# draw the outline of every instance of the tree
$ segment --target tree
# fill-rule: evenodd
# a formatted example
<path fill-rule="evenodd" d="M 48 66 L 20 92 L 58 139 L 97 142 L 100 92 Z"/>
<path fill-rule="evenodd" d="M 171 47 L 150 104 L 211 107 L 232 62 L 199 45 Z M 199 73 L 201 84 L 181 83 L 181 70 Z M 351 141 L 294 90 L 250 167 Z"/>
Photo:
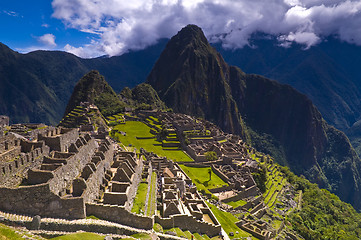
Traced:
<path fill-rule="evenodd" d="M 211 151 L 209 151 L 205 153 L 205 157 L 207 161 L 214 161 L 218 159 L 218 157 L 216 153 L 217 152 Z"/>

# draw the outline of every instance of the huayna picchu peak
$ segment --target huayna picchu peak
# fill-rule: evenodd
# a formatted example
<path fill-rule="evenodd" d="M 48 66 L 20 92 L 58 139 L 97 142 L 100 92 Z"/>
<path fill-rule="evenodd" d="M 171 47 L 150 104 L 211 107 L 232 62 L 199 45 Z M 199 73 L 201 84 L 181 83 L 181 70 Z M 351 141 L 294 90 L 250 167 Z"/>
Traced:
<path fill-rule="evenodd" d="M 220 53 L 210 45 L 201 28 L 195 25 L 187 25 L 168 41 L 162 53 L 156 46 L 147 50 L 130 52 L 119 57 L 88 59 L 82 59 L 68 53 L 41 51 L 24 54 L 17 53 L 0 44 L 0 74 L 5 76 L 0 86 L 9 87 L 9 92 L 0 88 L 1 98 L 7 101 L 0 105 L 0 119 L 0 238 L 29 239 L 163 239 L 177 240 L 181 238 L 202 240 L 259 239 L 315 240 L 322 239 L 361 239 L 361 227 L 361 206 L 361 161 L 345 134 L 327 123 L 309 98 L 292 87 L 256 74 L 248 74 L 237 67 L 227 64 Z M 43 119 L 48 122 L 64 116 L 56 127 L 40 123 L 13 123 L 12 115 L 17 120 Z M 35 118 L 22 116 L 28 106 L 44 110 Z M 24 105 L 19 104 L 19 98 L 5 99 L 14 92 L 25 96 Z"/>

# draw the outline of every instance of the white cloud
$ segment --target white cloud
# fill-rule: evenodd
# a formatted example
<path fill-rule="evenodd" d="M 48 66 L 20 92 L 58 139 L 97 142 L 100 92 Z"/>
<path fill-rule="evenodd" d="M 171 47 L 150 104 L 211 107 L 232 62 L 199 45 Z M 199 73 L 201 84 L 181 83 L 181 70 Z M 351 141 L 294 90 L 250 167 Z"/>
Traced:
<path fill-rule="evenodd" d="M 58 45 L 55 42 L 55 36 L 52 34 L 44 34 L 44 35 L 37 38 L 38 42 L 39 42 L 44 45 L 48 47 L 54 47 Z"/>
<path fill-rule="evenodd" d="M 225 47 L 234 48 L 244 47 L 253 33 L 258 32 L 274 35 L 286 46 L 290 41 L 304 44 L 306 48 L 318 43 L 325 37 L 331 35 L 336 35 L 342 40 L 354 43 L 361 44 L 361 1 L 357 0 L 232 0 L 136 0 L 129 1 L 119 0 L 53 0 L 52 5 L 54 10 L 53 17 L 61 19 L 67 27 L 96 34 L 96 40 L 78 48 L 68 46 L 64 49 L 83 57 L 99 56 L 104 54 L 115 55 L 123 53 L 130 49 L 140 49 L 155 43 L 159 38 L 170 37 L 187 24 L 196 24 L 202 28 L 209 39 L 213 41 L 221 41 Z"/>

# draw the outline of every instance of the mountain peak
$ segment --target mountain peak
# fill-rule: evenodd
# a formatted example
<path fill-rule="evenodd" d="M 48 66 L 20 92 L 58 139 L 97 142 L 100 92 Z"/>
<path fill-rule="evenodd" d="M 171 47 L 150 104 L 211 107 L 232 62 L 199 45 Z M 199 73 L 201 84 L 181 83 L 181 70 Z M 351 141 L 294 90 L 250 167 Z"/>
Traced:
<path fill-rule="evenodd" d="M 243 136 L 244 130 L 236 104 L 230 95 L 231 91 L 228 84 L 229 80 L 229 68 L 222 58 L 208 42 L 201 29 L 194 25 L 188 25 L 171 38 L 151 72 L 146 81 L 158 92 L 160 98 L 168 104 L 174 111 L 188 114 L 207 119 L 214 122 L 221 123 L 220 125 L 225 131 L 237 133 Z M 218 98 L 222 95 L 222 99 Z"/>
<path fill-rule="evenodd" d="M 181 41 L 184 43 L 198 42 L 202 42 L 208 44 L 208 42 L 201 28 L 196 25 L 194 25 L 190 24 L 183 28 L 173 37 L 172 37 L 171 41 Z"/>
<path fill-rule="evenodd" d="M 97 71 L 93 70 L 83 76 L 77 83 L 74 88 L 74 90 L 68 103 L 64 116 L 66 115 L 82 102 L 88 102 L 97 105 L 102 113 L 102 114 L 106 115 L 121 111 L 124 106 L 114 91 L 106 81 L 104 77 Z"/>

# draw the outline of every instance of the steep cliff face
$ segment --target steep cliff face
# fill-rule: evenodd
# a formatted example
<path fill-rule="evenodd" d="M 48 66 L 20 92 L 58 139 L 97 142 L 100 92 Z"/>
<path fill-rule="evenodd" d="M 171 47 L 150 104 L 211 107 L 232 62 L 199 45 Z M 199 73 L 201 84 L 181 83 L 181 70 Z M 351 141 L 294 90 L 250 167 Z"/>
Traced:
<path fill-rule="evenodd" d="M 345 135 L 326 123 L 317 109 L 308 98 L 288 85 L 283 85 L 258 75 L 249 75 L 244 73 L 236 67 L 228 66 L 220 55 L 209 45 L 200 28 L 190 24 L 171 39 L 155 65 L 147 80 L 158 92 L 162 100 L 176 111 L 203 117 L 219 125 L 223 130 L 248 136 L 243 120 L 250 129 L 253 142 L 257 147 L 278 149 L 282 154 L 278 156 L 278 161 L 288 166 L 298 174 L 302 174 L 312 181 L 338 194 L 342 200 L 352 203 L 356 208 L 361 209 L 360 197 L 361 195 L 359 186 L 361 182 L 359 170 L 361 166 L 360 161 Z M 272 141 L 267 141 L 266 145 L 263 136 L 268 136 Z"/>
<path fill-rule="evenodd" d="M 208 43 L 202 31 L 197 26 L 189 25 L 170 40 L 148 77 L 147 81 L 158 93 L 161 99 L 166 102 L 167 106 L 173 108 L 174 111 L 188 114 L 207 119 L 216 123 L 226 131 L 236 133 L 245 136 L 245 130 L 236 104 L 231 95 L 231 91 L 229 85 L 229 68 L 222 58 Z"/>

